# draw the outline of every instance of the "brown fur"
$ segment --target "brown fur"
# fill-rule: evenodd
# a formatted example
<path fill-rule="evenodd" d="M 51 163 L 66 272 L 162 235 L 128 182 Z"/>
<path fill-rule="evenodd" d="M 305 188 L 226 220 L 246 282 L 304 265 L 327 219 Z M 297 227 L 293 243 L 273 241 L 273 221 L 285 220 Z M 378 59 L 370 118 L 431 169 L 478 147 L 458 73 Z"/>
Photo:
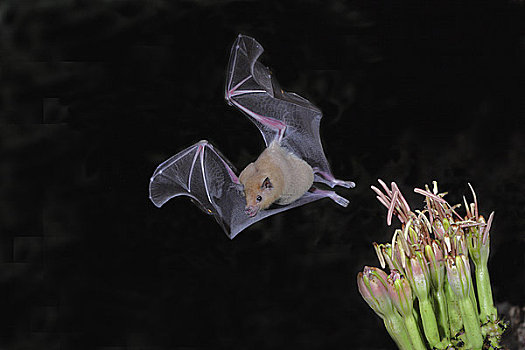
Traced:
<path fill-rule="evenodd" d="M 312 186 L 314 177 L 312 168 L 303 160 L 285 150 L 274 141 L 259 157 L 255 162 L 249 164 L 241 173 L 239 179 L 244 186 L 244 191 L 246 199 L 247 207 L 253 206 L 260 210 L 267 209 L 273 202 L 282 205 L 290 204 L 302 196 Z M 268 178 L 272 188 L 266 188 L 263 184 L 266 178 Z M 257 196 L 261 196 L 262 200 L 257 202 Z"/>

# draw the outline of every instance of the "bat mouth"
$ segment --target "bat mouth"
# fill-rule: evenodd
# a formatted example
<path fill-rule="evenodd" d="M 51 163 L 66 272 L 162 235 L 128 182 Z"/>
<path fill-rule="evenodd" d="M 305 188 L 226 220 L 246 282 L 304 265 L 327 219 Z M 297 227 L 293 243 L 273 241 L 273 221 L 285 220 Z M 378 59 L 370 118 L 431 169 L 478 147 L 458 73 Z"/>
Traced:
<path fill-rule="evenodd" d="M 253 217 L 256 216 L 259 210 L 258 206 L 252 205 L 254 206 L 246 206 L 245 208 L 245 212 L 249 217 Z"/>

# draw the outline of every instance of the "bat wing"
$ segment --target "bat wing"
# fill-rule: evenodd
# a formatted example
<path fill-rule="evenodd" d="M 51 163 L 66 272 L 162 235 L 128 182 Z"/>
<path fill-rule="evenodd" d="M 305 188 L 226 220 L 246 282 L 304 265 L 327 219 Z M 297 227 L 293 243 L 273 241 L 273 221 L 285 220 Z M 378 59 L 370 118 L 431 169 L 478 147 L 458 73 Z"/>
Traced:
<path fill-rule="evenodd" d="M 246 114 L 249 118 L 260 130 L 267 146 L 273 141 L 279 141 L 281 145 L 311 165 L 326 174 L 331 175 L 331 171 L 322 147 L 319 132 L 320 121 L 322 117 L 321 111 L 307 100 L 296 94 L 283 91 L 279 86 L 277 81 L 272 75 L 269 69 L 257 60 L 264 50 L 256 40 L 247 36 L 239 35 L 232 48 L 229 63 L 225 93 L 226 100 Z"/>
<path fill-rule="evenodd" d="M 266 217 L 322 198 L 312 193 L 308 193 L 292 204 L 285 206 L 275 206 L 259 212 L 255 217 L 250 217 L 243 212 L 246 204 L 243 194 L 243 188 L 229 162 L 207 141 L 200 141 L 173 156 L 158 166 L 150 180 L 149 191 L 151 200 L 158 208 L 172 198 L 183 195 L 190 197 L 194 203 L 206 213 L 213 216 L 229 237 L 233 239 L 237 234 L 252 224 Z"/>

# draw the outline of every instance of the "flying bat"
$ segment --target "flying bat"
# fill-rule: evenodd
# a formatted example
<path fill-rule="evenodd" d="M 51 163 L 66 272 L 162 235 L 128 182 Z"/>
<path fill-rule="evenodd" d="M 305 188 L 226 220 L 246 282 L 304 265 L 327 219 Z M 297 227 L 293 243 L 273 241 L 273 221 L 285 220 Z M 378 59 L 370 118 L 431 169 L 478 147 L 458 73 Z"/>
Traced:
<path fill-rule="evenodd" d="M 260 129 L 266 145 L 265 150 L 237 176 L 235 169 L 225 157 L 208 141 L 202 140 L 171 157 L 158 166 L 150 179 L 149 190 L 151 200 L 158 208 L 172 198 L 183 195 L 187 196 L 206 213 L 214 216 L 231 240 L 248 226 L 266 217 L 324 198 L 329 198 L 345 208 L 349 201 L 332 191 L 317 188 L 314 183 L 323 183 L 332 188 L 336 186 L 351 188 L 355 186 L 354 182 L 338 180 L 333 176 L 321 144 L 319 129 L 322 113 L 318 108 L 297 94 L 283 91 L 269 69 L 259 62 L 258 58 L 264 50 L 256 40 L 247 36 L 239 35 L 232 48 L 228 66 L 225 93 L 226 101 L 244 113 Z"/>

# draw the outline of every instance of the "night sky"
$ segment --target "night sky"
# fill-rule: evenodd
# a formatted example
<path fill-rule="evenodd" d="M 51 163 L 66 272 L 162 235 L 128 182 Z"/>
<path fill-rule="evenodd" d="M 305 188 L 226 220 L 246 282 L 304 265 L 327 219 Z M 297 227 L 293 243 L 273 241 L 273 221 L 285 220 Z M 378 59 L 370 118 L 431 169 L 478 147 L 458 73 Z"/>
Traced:
<path fill-rule="evenodd" d="M 379 179 L 396 182 L 413 208 L 423 207 L 422 197 L 411 190 L 437 180 L 451 203 L 460 203 L 464 195 L 471 200 L 468 182 L 475 188 L 483 216 L 495 211 L 489 264 L 495 301 L 502 308 L 525 304 L 525 3 L 520 0 L 476 1 L 290 1 L 131 1 L 5 0 L 0 6 L 0 347 L 4 349 L 391 349 L 396 348 L 380 321 L 357 292 L 356 275 L 366 265 L 379 266 L 371 242 L 388 242 L 399 223 L 386 227 L 386 212 L 370 189 Z M 200 139 L 208 139 L 240 170 L 257 157 L 265 145 L 253 123 L 224 101 L 224 82 L 231 45 L 239 33 L 255 37 L 266 50 L 260 60 L 271 69 L 284 89 L 303 95 L 322 110 L 321 139 L 335 177 L 356 181 L 356 188 L 337 190 L 351 202 L 345 209 L 326 199 L 262 220 L 230 240 L 211 216 L 206 216 L 184 196 L 171 200 L 159 210 L 148 200 L 148 180 L 159 163 Z"/>

